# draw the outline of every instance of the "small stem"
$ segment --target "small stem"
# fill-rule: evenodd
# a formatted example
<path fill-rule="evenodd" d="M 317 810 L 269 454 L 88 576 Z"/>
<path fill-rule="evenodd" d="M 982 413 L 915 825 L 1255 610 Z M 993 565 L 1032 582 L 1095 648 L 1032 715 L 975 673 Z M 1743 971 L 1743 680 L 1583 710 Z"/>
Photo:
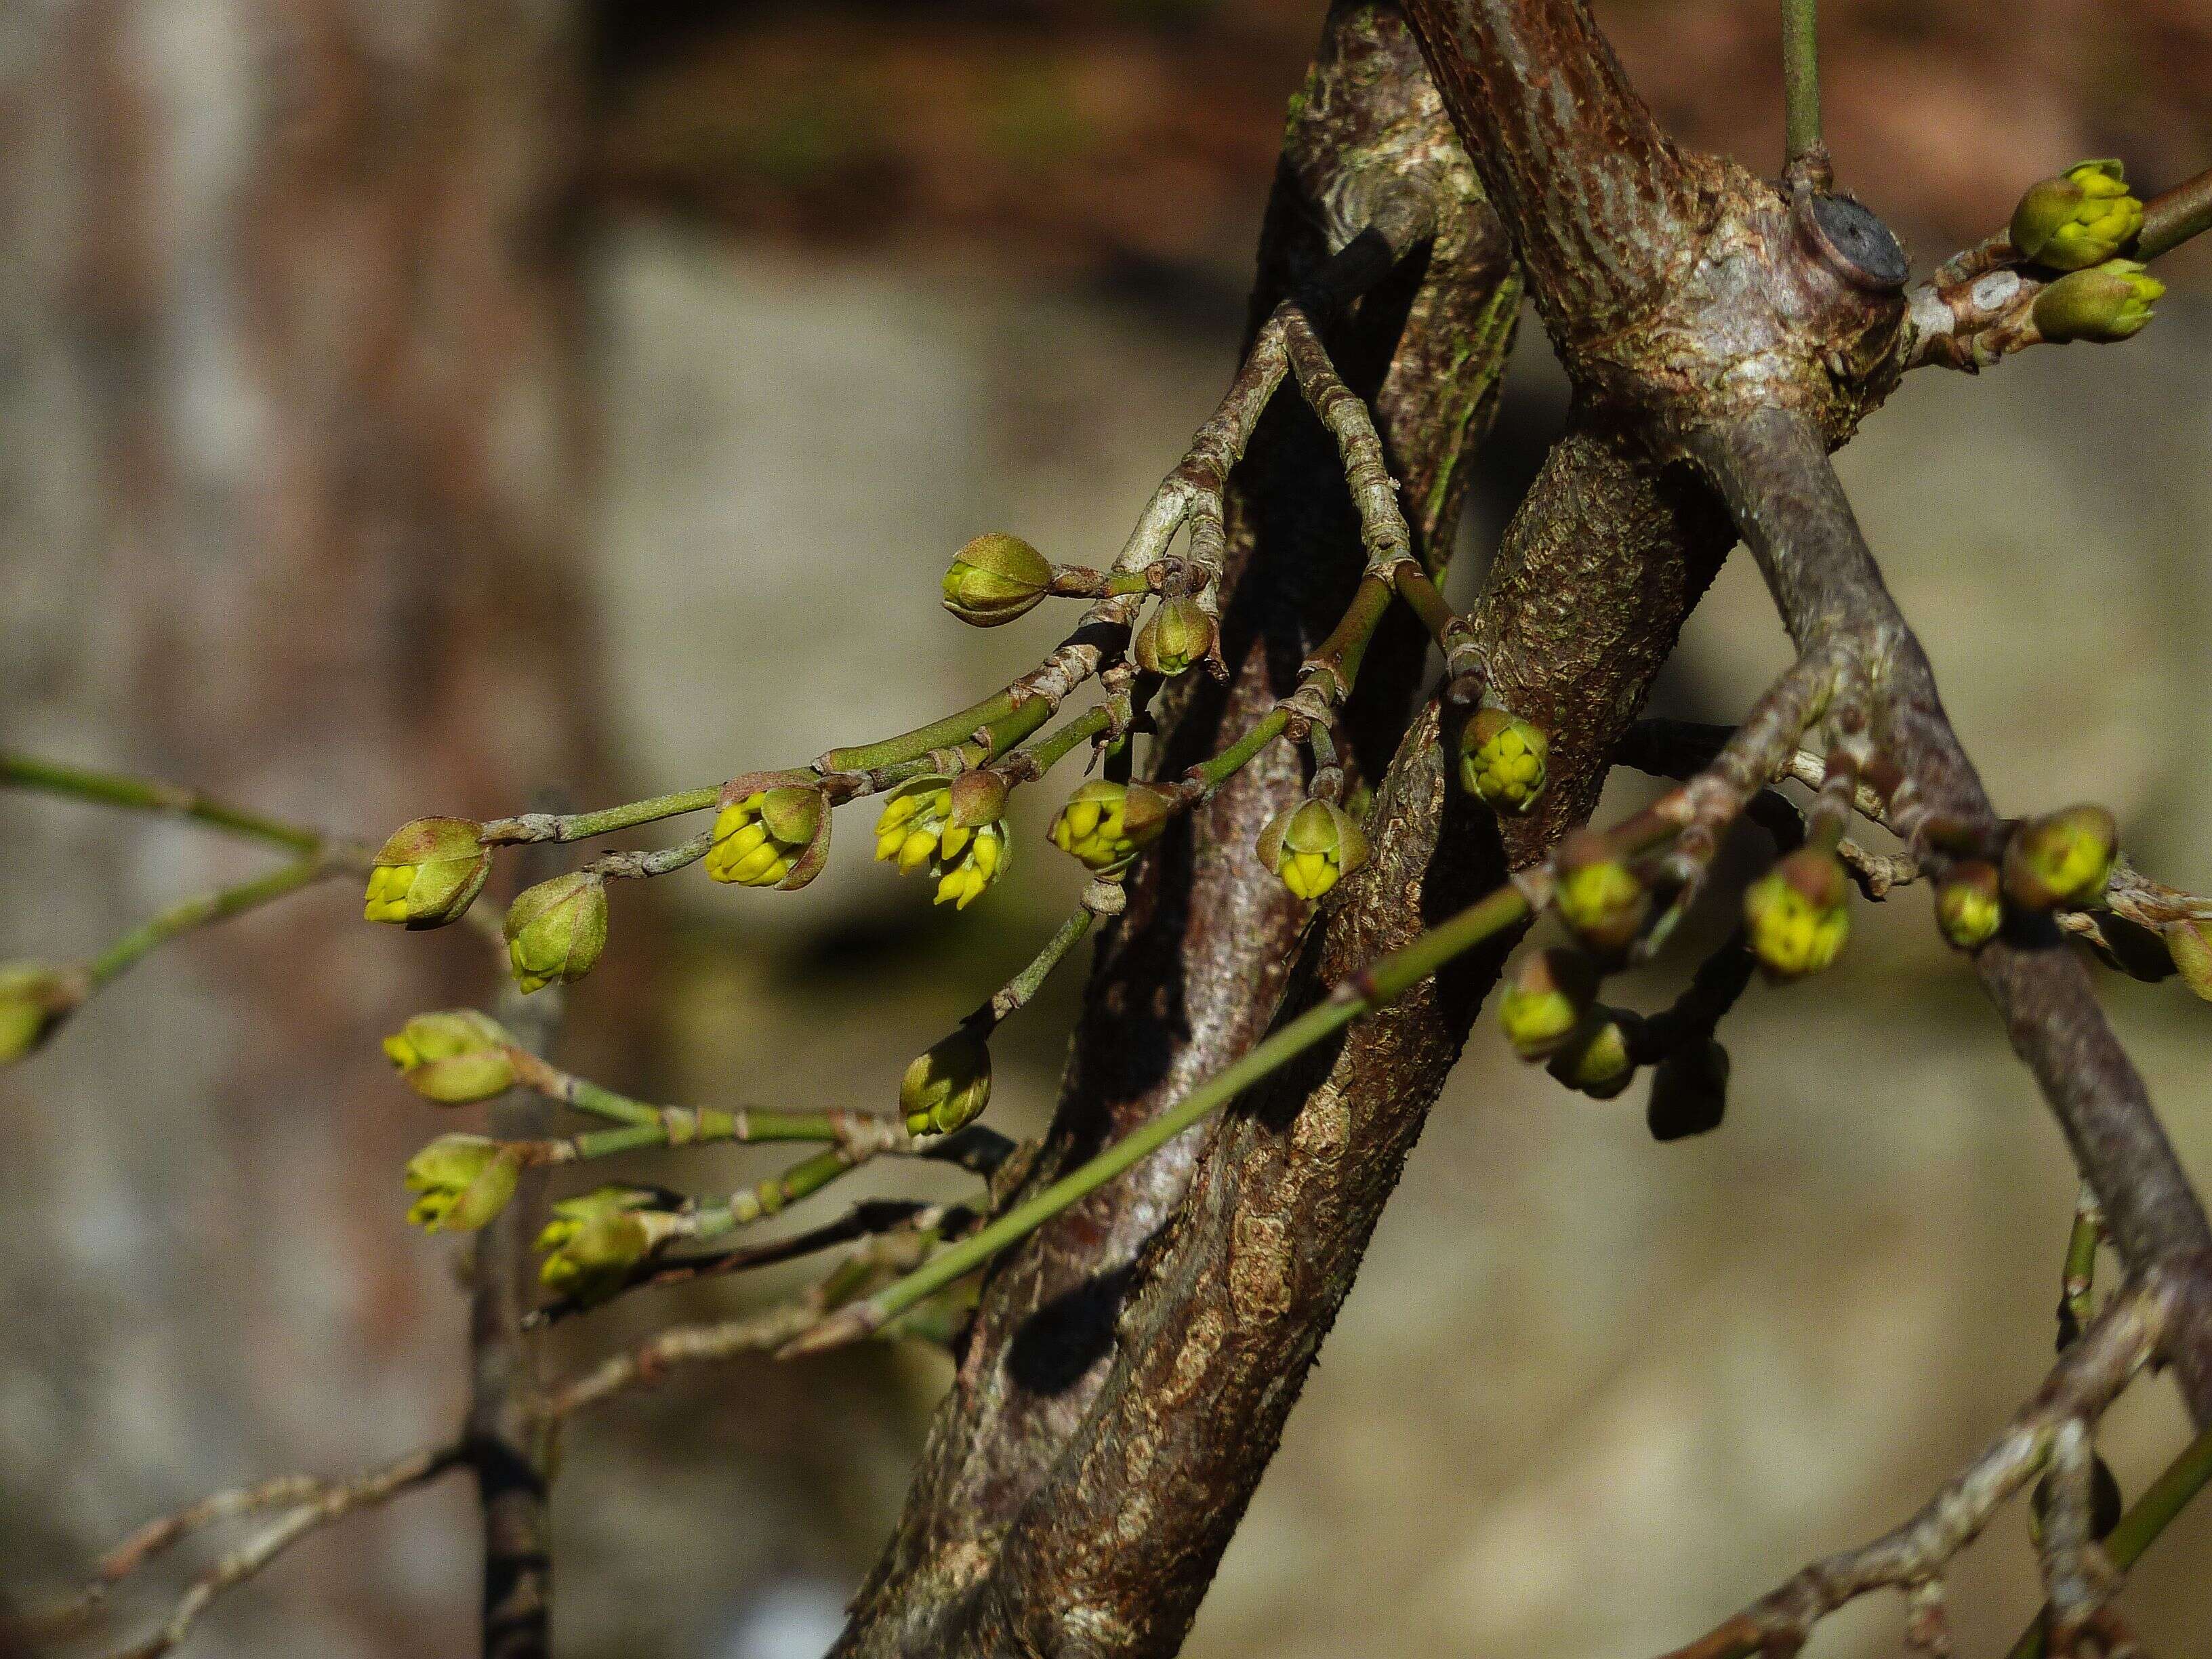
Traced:
<path fill-rule="evenodd" d="M 1076 747 L 1110 729 L 1114 710 L 1104 703 L 1085 712 L 1048 736 L 1009 751 L 1000 764 L 1010 777 L 1030 781 L 1042 776 Z"/>
<path fill-rule="evenodd" d="M 787 1353 L 807 1352 L 866 1334 L 985 1263 L 994 1255 L 1115 1177 L 1265 1077 L 1361 1016 L 1393 1000 L 1457 956 L 1526 918 L 1530 900 L 1517 885 L 1497 890 L 1340 986 L 1331 996 L 1305 1011 L 1167 1110 L 967 1239 L 944 1249 L 918 1270 L 823 1324 L 786 1350 Z"/>
<path fill-rule="evenodd" d="M 1410 607 L 1439 647 L 1448 653 L 1468 632 L 1464 620 L 1449 605 L 1428 574 L 1414 563 L 1402 562 L 1394 568 L 1393 581 L 1398 597 Z"/>
<path fill-rule="evenodd" d="M 1068 916 L 1030 963 L 974 1012 L 966 1022 L 985 1035 L 1029 1003 L 1041 986 L 1065 957 L 1087 933 L 1096 919 L 1093 911 L 1080 906 Z"/>
<path fill-rule="evenodd" d="M 647 878 L 673 872 L 702 858 L 713 847 L 715 835 L 711 826 L 667 848 L 611 852 L 602 855 L 580 866 L 582 872 L 595 873 L 609 878 Z"/>
<path fill-rule="evenodd" d="M 839 1146 L 809 1157 L 776 1176 L 736 1194 L 721 1205 L 704 1207 L 695 1212 L 691 1237 L 702 1240 L 718 1237 L 758 1219 L 777 1214 L 785 1208 L 815 1194 L 866 1160 L 864 1156 Z"/>
<path fill-rule="evenodd" d="M 2094 1191 L 2085 1181 L 2081 1187 L 2064 1257 L 2058 1318 L 2060 1325 L 2059 1346 L 2062 1352 L 2090 1324 L 2094 1311 L 2094 1285 L 2097 1252 L 2104 1233 L 2103 1212 Z"/>
<path fill-rule="evenodd" d="M 2137 239 L 2135 257 L 2147 262 L 2166 254 L 2186 241 L 2212 228 L 2212 168 L 2145 202 L 2143 222 Z"/>
<path fill-rule="evenodd" d="M 180 817 L 306 853 L 316 853 L 334 839 L 318 830 L 279 820 L 224 803 L 192 789 L 118 774 L 106 773 L 40 760 L 26 755 L 0 751 L 0 784 L 44 791 L 129 809 Z"/>
<path fill-rule="evenodd" d="M 715 806 L 721 789 L 717 786 L 637 800 L 592 812 L 574 814 L 531 813 L 487 822 L 481 827 L 481 837 L 487 843 L 562 843 L 582 840 Z"/>
<path fill-rule="evenodd" d="M 1254 724 L 1234 744 L 1212 757 L 1192 766 L 1184 775 L 1198 784 L 1208 793 L 1218 787 L 1284 732 L 1291 715 L 1287 706 L 1279 702 L 1269 713 Z"/>
<path fill-rule="evenodd" d="M 871 772 L 917 759 L 933 750 L 951 746 L 969 739 L 978 729 L 1009 713 L 1015 707 L 1011 691 L 1002 689 L 975 704 L 906 732 L 871 744 L 830 750 L 819 759 L 816 766 L 824 772 Z"/>
<path fill-rule="evenodd" d="M 118 939 L 87 965 L 87 975 L 93 989 L 105 985 L 155 948 L 189 931 L 246 912 L 331 875 L 346 872 L 343 867 L 319 856 L 311 856 L 287 865 L 252 880 L 185 900 L 164 910 Z"/>
<path fill-rule="evenodd" d="M 1833 181 L 1823 137 L 1817 57 L 1817 0 L 1782 0 L 1782 41 L 1785 125 L 1786 175 L 1794 179 L 1802 175 L 1817 188 Z"/>
<path fill-rule="evenodd" d="M 1308 659 L 1301 673 L 1302 681 L 1328 674 L 1338 683 L 1335 696 L 1347 695 L 1356 680 L 1368 644 L 1390 603 L 1392 586 L 1384 578 L 1370 574 L 1363 576 L 1349 605 L 1332 632 Z"/>

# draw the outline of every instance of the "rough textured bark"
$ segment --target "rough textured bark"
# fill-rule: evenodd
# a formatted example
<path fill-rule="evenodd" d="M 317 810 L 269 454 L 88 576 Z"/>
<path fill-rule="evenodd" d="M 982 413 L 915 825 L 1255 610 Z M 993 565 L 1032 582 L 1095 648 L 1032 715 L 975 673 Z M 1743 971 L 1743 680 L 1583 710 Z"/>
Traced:
<path fill-rule="evenodd" d="M 1328 335 L 1348 383 L 1373 402 L 1422 556 L 1440 570 L 1463 493 L 1470 443 L 1486 422 L 1517 308 L 1518 285 L 1401 27 L 1389 9 L 1347 3 L 1333 11 L 1322 54 L 1295 110 L 1263 239 L 1254 323 L 1365 224 L 1377 186 L 1419 175 L 1440 192 L 1446 219 L 1430 252 L 1358 303 Z M 1034 1498 L 1115 1363 L 1114 1328 L 1138 1253 L 1182 1199 L 1199 1146 L 1186 1140 L 1043 1232 L 994 1273 L 896 1540 L 859 1604 L 848 1650 L 914 1651 L 951 1600 L 978 1583 L 1006 1528 Z M 1280 745 L 1226 786 L 1143 866 L 1126 915 L 1102 944 L 1039 1185 L 1127 1130 L 1255 1041 L 1279 1001 L 1296 953 L 1302 910 L 1259 866 L 1252 848 L 1259 829 L 1304 787 L 1301 757 Z M 1329 439 L 1288 394 L 1267 416 L 1231 487 L 1224 629 L 1230 685 L 1192 687 L 1166 712 L 1158 769 L 1169 776 L 1214 750 L 1294 685 L 1298 665 L 1340 615 L 1360 569 L 1360 538 Z M 1408 618 L 1394 618 L 1347 716 L 1357 757 L 1379 769 L 1401 732 L 1422 653 Z"/>
<path fill-rule="evenodd" d="M 1 469 L 0 701 L 11 742 L 191 782 L 331 827 L 371 835 L 425 807 L 495 812 L 552 780 L 587 790 L 600 757 L 574 555 L 580 483 L 590 464 L 580 421 L 573 178 L 581 75 L 577 9 L 565 4 L 279 1 L 185 8 L 161 0 L 73 0 L 0 18 L 0 118 L 12 151 L 0 216 Z M 9 1304 L 32 1275 L 46 1335 L 13 1358 L 69 1405 L 24 1483 L 74 1495 L 9 1541 L 55 1571 L 126 1523 L 260 1468 L 356 1466 L 451 1429 L 459 1332 L 445 1259 L 401 1228 L 393 1170 L 423 1133 L 375 1047 L 405 1014 L 483 988 L 489 959 L 473 937 L 428 949 L 362 927 L 357 892 L 339 883 L 143 967 L 79 1018 L 66 1040 L 0 1084 L 21 1139 L 3 1185 L 16 1236 Z M 153 908 L 266 858 L 204 833 L 11 801 L 10 950 L 88 953 Z M 367 1592 L 388 1565 L 368 1540 L 283 1592 L 396 1631 L 422 1611 Z M 138 1217 L 120 1251 L 84 1231 L 89 1215 Z M 284 1263 L 258 1297 L 235 1293 L 239 1262 Z M 160 1423 L 183 1465 L 132 1437 Z M 362 1388 L 396 1372 L 423 1386 Z"/>

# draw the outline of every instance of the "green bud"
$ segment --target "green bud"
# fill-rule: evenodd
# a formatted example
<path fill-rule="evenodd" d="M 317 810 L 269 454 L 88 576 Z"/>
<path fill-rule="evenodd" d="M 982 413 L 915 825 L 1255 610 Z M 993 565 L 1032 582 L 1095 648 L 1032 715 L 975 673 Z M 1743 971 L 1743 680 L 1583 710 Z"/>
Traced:
<path fill-rule="evenodd" d="M 2107 261 L 2139 233 L 2143 219 L 2143 204 L 2129 191 L 2119 161 L 2101 160 L 2081 162 L 2061 176 L 2038 181 L 2023 195 L 2010 222 L 2009 238 L 2015 250 L 2027 260 L 2057 270 L 2075 271 Z"/>
<path fill-rule="evenodd" d="M 2101 901 L 2117 855 L 2117 826 L 2111 813 L 2100 806 L 2085 804 L 2019 823 L 2007 845 L 2002 863 L 2002 884 L 2007 897 L 2030 910 L 2092 907 Z"/>
<path fill-rule="evenodd" d="M 1636 940 L 1649 917 L 1651 900 L 1648 890 L 1601 834 L 1583 829 L 1564 837 L 1554 857 L 1557 877 L 1553 902 L 1562 920 L 1586 945 L 1603 956 L 1617 956 Z"/>
<path fill-rule="evenodd" d="M 2148 275 L 2141 263 L 2118 258 L 2062 277 L 2038 293 L 2031 309 L 2032 319 L 2044 340 L 2053 343 L 2115 343 L 2132 337 L 2154 319 L 2154 304 L 2166 292 L 2163 283 Z"/>
<path fill-rule="evenodd" d="M 601 954 L 608 931 L 608 905 L 603 878 L 578 871 L 526 888 L 510 905 L 504 925 L 512 973 L 519 989 L 528 994 L 551 982 L 571 983 L 588 975 Z"/>
<path fill-rule="evenodd" d="M 1632 1080 L 1637 1069 L 1630 1054 L 1627 1032 L 1620 1021 L 1604 1010 L 1596 1010 L 1552 1058 L 1547 1069 L 1557 1080 L 1595 1099 L 1611 1099 L 1624 1091 Z"/>
<path fill-rule="evenodd" d="M 417 1195 L 406 1218 L 428 1232 L 471 1231 L 483 1227 L 501 1212 L 514 1193 L 521 1169 L 520 1148 L 474 1134 L 452 1133 L 436 1137 L 405 1165 L 405 1186 Z"/>
<path fill-rule="evenodd" d="M 993 627 L 1016 620 L 1039 604 L 1049 592 L 1054 568 L 1036 548 L 1023 539 L 1000 532 L 976 537 L 957 553 L 943 580 L 944 607 L 963 621 L 979 627 Z"/>
<path fill-rule="evenodd" d="M 1262 830 L 1256 845 L 1261 861 L 1296 897 L 1317 900 L 1365 862 L 1368 851 L 1366 838 L 1358 822 L 1333 801 L 1316 798 L 1280 811 Z"/>
<path fill-rule="evenodd" d="M 1725 1048 L 1717 1041 L 1708 1038 L 1668 1054 L 1654 1066 L 1646 1124 L 1656 1140 L 1663 1143 L 1707 1133 L 1719 1127 L 1724 1117 L 1730 1062 Z"/>
<path fill-rule="evenodd" d="M 33 962 L 0 964 L 0 1066 L 11 1064 L 33 1054 L 83 1000 L 88 991 L 83 975 Z"/>
<path fill-rule="evenodd" d="M 602 1303 L 626 1285 L 637 1268 L 681 1231 L 678 1218 L 660 1208 L 669 1197 L 654 1188 L 610 1184 L 551 1206 L 552 1217 L 536 1239 L 536 1249 L 545 1255 L 538 1277 L 546 1288 L 589 1307 Z"/>
<path fill-rule="evenodd" d="M 1978 859 L 1954 865 L 1936 890 L 1937 925 L 1948 942 L 1960 951 L 1972 951 L 1997 933 L 2002 921 L 2002 883 L 1996 866 Z"/>
<path fill-rule="evenodd" d="M 1213 647 L 1217 632 L 1214 623 L 1197 600 L 1186 595 L 1164 599 L 1135 636 L 1131 653 L 1140 668 L 1170 677 L 1180 675 L 1205 658 Z"/>
<path fill-rule="evenodd" d="M 516 1078 L 510 1034 L 489 1017 L 472 1008 L 418 1015 L 408 1020 L 398 1033 L 383 1039 L 383 1049 L 409 1085 L 428 1099 L 444 1104 L 466 1103 L 492 1098 L 514 1086 Z"/>
<path fill-rule="evenodd" d="M 1593 1003 L 1599 981 L 1595 969 L 1587 957 L 1570 951 L 1553 949 L 1525 955 L 1502 994 L 1499 1005 L 1500 1023 L 1510 1042 L 1522 1059 L 1533 1062 L 1557 1053 L 1577 1029 Z"/>
<path fill-rule="evenodd" d="M 435 927 L 454 921 L 465 913 L 486 882 L 493 854 L 481 841 L 481 826 L 471 819 L 433 817 L 416 819 L 397 830 L 375 855 L 368 884 L 364 915 L 368 921 L 400 924 L 412 929 Z"/>
<path fill-rule="evenodd" d="M 1832 963 L 1850 935 L 1849 881 L 1839 860 L 1832 854 L 1809 846 L 1790 854 L 1747 890 L 1744 900 L 1744 921 L 1752 950 L 1770 978 L 1778 981 L 1794 980 L 1824 970 Z"/>
<path fill-rule="evenodd" d="M 1519 813 L 1528 811 L 1546 784 L 1548 741 L 1542 729 L 1502 709 L 1486 707 L 1468 721 L 1461 734 L 1460 775 L 1463 786 L 1497 811 Z"/>
<path fill-rule="evenodd" d="M 2174 966 L 2191 992 L 2202 999 L 2212 1002 L 2212 922 L 2185 919 L 2168 925 L 2161 933 Z"/>
<path fill-rule="evenodd" d="M 890 793 L 877 825 L 876 859 L 896 861 L 902 875 L 925 869 L 938 884 L 935 903 L 953 902 L 963 910 L 1003 872 L 1012 860 L 1006 823 L 1000 819 L 973 826 L 956 821 L 952 779 L 933 775 L 912 779 Z"/>
<path fill-rule="evenodd" d="M 2101 1455 L 2092 1453 L 2090 1540 L 2100 1542 L 2116 1529 L 2124 1512 L 2124 1498 L 2116 1476 Z M 2054 1477 L 2046 1471 L 2032 1491 L 2029 1510 L 2030 1540 L 2039 1548 L 2042 1547 Z"/>
<path fill-rule="evenodd" d="M 732 780 L 724 787 L 706 863 L 708 874 L 717 881 L 788 890 L 805 886 L 821 871 L 828 852 L 832 813 L 819 789 L 782 781 L 789 774 L 750 774 Z"/>
<path fill-rule="evenodd" d="M 910 1063 L 902 1078 L 898 1096 L 908 1132 L 916 1134 L 948 1134 L 974 1121 L 983 1110 L 990 1097 L 992 1079 L 991 1057 L 987 1042 L 964 1026 L 949 1035 Z"/>

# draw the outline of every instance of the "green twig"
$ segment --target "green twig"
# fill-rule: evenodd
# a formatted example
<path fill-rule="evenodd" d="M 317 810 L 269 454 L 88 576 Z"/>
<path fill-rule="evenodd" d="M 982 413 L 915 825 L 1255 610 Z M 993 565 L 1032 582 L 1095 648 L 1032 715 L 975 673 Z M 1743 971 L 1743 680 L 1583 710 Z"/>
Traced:
<path fill-rule="evenodd" d="M 2143 222 L 2137 239 L 2135 257 L 2144 261 L 2154 259 L 2212 228 L 2212 168 L 2145 202 Z"/>
<path fill-rule="evenodd" d="M 718 786 L 645 799 L 590 812 L 572 814 L 527 813 L 482 824 L 480 836 L 486 844 L 552 842 L 562 843 L 586 839 L 715 806 L 721 793 Z"/>
<path fill-rule="evenodd" d="M 228 805 L 192 789 L 127 775 L 81 769 L 9 752 L 0 752 L 0 784 L 42 791 L 120 807 L 184 817 L 311 854 L 337 840 L 323 832 Z"/>
<path fill-rule="evenodd" d="M 1820 188 L 1832 181 L 1823 136 L 1817 57 L 1817 0 L 1782 0 L 1782 20 L 1786 176 L 1803 179 Z"/>
<path fill-rule="evenodd" d="M 103 987 L 155 948 L 187 932 L 244 913 L 333 874 L 349 873 L 349 864 L 311 855 L 246 882 L 192 897 L 166 908 L 112 943 L 86 966 L 87 977 L 92 988 Z"/>

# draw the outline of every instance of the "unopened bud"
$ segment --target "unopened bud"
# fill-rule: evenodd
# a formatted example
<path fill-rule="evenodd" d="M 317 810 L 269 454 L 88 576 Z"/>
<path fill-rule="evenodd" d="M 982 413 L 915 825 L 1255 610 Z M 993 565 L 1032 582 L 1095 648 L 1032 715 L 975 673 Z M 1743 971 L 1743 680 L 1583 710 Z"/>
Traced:
<path fill-rule="evenodd" d="M 514 1086 L 516 1078 L 510 1034 L 490 1017 L 471 1008 L 418 1015 L 408 1020 L 400 1031 L 382 1040 L 385 1052 L 408 1085 L 428 1099 L 444 1104 L 466 1103 L 494 1097 Z"/>
<path fill-rule="evenodd" d="M 1599 976 L 1588 958 L 1577 952 L 1554 948 L 1525 956 L 1504 988 L 1499 1003 L 1500 1023 L 1510 1042 L 1522 1059 L 1535 1062 L 1556 1054 L 1577 1028 L 1594 1001 Z"/>
<path fill-rule="evenodd" d="M 1179 675 L 1205 658 L 1212 647 L 1217 634 L 1214 623 L 1196 599 L 1184 595 L 1164 599 L 1136 635 L 1131 652 L 1139 666 L 1149 672 L 1171 677 Z"/>
<path fill-rule="evenodd" d="M 1641 933 L 1650 910 L 1650 894 L 1602 835 L 1584 829 L 1564 837 L 1554 857 L 1557 877 L 1553 902 L 1562 921 L 1589 947 L 1607 957 L 1626 951 Z"/>
<path fill-rule="evenodd" d="M 1048 833 L 1053 843 L 1096 872 L 1112 873 L 1125 869 L 1139 850 L 1158 837 L 1166 826 L 1168 801 L 1160 791 L 1144 785 L 1126 785 L 1103 779 L 1093 779 L 1079 787 L 1051 822 Z"/>
<path fill-rule="evenodd" d="M 515 1192 L 521 1168 L 521 1153 L 518 1147 L 478 1135 L 454 1133 L 439 1136 L 415 1155 L 405 1166 L 405 1186 L 417 1195 L 406 1218 L 429 1231 L 476 1231 L 501 1212 Z"/>
<path fill-rule="evenodd" d="M 602 877 L 577 871 L 525 889 L 508 908 L 505 926 L 512 974 L 520 990 L 528 994 L 551 982 L 574 982 L 589 973 L 602 952 L 608 931 L 608 904 Z"/>
<path fill-rule="evenodd" d="M 1463 786 L 1497 811 L 1519 813 L 1529 810 L 1545 785 L 1549 742 L 1540 728 L 1500 708 L 1486 708 L 1478 711 L 1462 731 L 1460 774 Z"/>
<path fill-rule="evenodd" d="M 1000 532 L 975 538 L 957 553 L 942 581 L 944 607 L 963 621 L 979 627 L 992 627 L 1011 622 L 1026 614 L 1048 595 L 1053 578 L 1053 567 L 1034 546 L 1021 538 Z"/>
<path fill-rule="evenodd" d="M 1997 868 L 1984 860 L 1965 860 L 1953 866 L 1936 888 L 1936 904 L 1939 928 L 1948 943 L 1960 951 L 1973 951 L 1996 934 L 2002 922 L 2002 883 Z"/>
<path fill-rule="evenodd" d="M 659 1209 L 665 1196 L 653 1188 L 611 1185 L 551 1205 L 551 1218 L 538 1235 L 534 1247 L 546 1256 L 538 1272 L 542 1285 L 587 1307 L 605 1301 L 628 1284 L 636 1269 L 676 1234 L 676 1218 Z"/>
<path fill-rule="evenodd" d="M 2117 855 L 2117 827 L 2112 814 L 2101 806 L 2085 804 L 2021 823 L 2005 847 L 2002 879 L 2007 896 L 2030 910 L 2090 907 L 2101 901 Z"/>
<path fill-rule="evenodd" d="M 64 1020 L 81 1005 L 88 992 L 83 974 L 33 962 L 0 964 L 0 1066 L 27 1057 L 43 1044 Z"/>
<path fill-rule="evenodd" d="M 414 820 L 395 831 L 374 856 L 368 884 L 364 919 L 421 929 L 441 926 L 459 917 L 474 900 L 488 878 L 493 854 L 481 841 L 481 825 L 465 818 L 431 817 Z"/>
<path fill-rule="evenodd" d="M 1745 891 L 1744 920 L 1751 949 L 1771 979 L 1793 980 L 1824 970 L 1832 963 L 1850 935 L 1849 881 L 1839 860 L 1831 852 L 1804 847 L 1783 860 Z"/>
<path fill-rule="evenodd" d="M 2143 221 L 2143 204 L 2129 191 L 2121 162 L 2112 159 L 2083 161 L 2060 176 L 2039 181 L 2025 192 L 2012 217 L 2008 236 L 2015 250 L 2028 261 L 2059 270 L 2075 271 L 2107 261 L 2139 233 Z"/>
<path fill-rule="evenodd" d="M 1730 1062 L 1724 1047 L 1709 1037 L 1666 1054 L 1653 1069 L 1646 1125 L 1656 1140 L 1664 1143 L 1707 1133 L 1719 1127 L 1724 1117 Z"/>
<path fill-rule="evenodd" d="M 987 1042 L 964 1026 L 948 1036 L 910 1063 L 902 1079 L 899 1098 L 908 1133 L 918 1134 L 947 1134 L 968 1124 L 981 1113 L 988 1101 L 992 1085 L 991 1057 Z"/>
<path fill-rule="evenodd" d="M 1555 1079 L 1597 1100 L 1611 1099 L 1626 1090 L 1637 1070 L 1630 1054 L 1627 1032 L 1620 1021 L 1600 1009 L 1581 1026 L 1552 1059 L 1547 1068 Z"/>
<path fill-rule="evenodd" d="M 802 887 L 815 878 L 827 859 L 832 812 L 818 788 L 770 781 L 777 775 L 754 774 L 733 780 L 723 788 L 706 866 L 708 875 L 718 881 L 789 890 Z"/>
<path fill-rule="evenodd" d="M 2131 337 L 2154 319 L 2154 305 L 2166 291 L 2163 283 L 2148 274 L 2139 262 L 2115 259 L 2062 277 L 2038 294 L 2031 307 L 2032 319 L 2044 340 L 2053 343 L 2114 343 Z"/>
<path fill-rule="evenodd" d="M 1318 899 L 1367 860 L 1367 840 L 1358 823 L 1335 802 L 1316 798 L 1282 811 L 1263 829 L 1256 845 L 1261 861 L 1296 897 Z"/>

